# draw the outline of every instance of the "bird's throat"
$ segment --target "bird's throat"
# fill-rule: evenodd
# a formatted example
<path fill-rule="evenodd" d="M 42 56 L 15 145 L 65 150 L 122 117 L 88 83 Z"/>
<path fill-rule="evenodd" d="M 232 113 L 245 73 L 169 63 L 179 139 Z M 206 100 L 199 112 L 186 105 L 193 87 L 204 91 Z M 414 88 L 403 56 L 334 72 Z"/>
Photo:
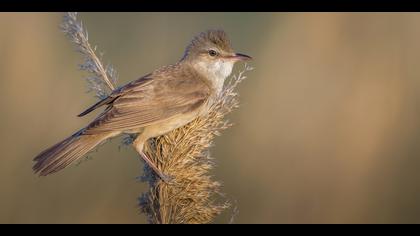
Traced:
<path fill-rule="evenodd" d="M 222 91 L 225 79 L 231 74 L 233 67 L 234 62 L 226 61 L 216 61 L 211 63 L 205 62 L 200 62 L 196 63 L 193 65 L 196 70 L 206 78 L 208 79 L 217 93 L 218 94 Z"/>

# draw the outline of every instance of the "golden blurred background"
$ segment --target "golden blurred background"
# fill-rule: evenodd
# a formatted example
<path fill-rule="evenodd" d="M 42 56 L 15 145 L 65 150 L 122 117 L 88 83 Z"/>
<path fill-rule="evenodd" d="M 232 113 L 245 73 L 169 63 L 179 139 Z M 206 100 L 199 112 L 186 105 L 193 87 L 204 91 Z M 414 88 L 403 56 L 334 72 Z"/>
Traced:
<path fill-rule="evenodd" d="M 148 73 L 157 67 L 175 62 L 182 56 L 185 46 L 195 34 L 210 28 L 224 28 L 228 33 L 236 50 L 254 56 L 252 64 L 255 69 L 239 87 L 241 106 L 228 117 L 236 124 L 220 136 L 211 150 L 217 164 L 213 175 L 224 184 L 223 191 L 239 208 L 234 223 L 420 223 L 420 42 L 420 14 L 374 13 L 82 13 L 78 15 L 88 29 L 90 41 L 105 53 L 104 61 L 113 64 L 119 74 L 119 86 Z M 92 93 L 86 93 L 85 73 L 77 70 L 77 64 L 83 62 L 59 28 L 61 13 L 0 13 L 0 151 L 0 223 L 146 223 L 145 216 L 139 213 L 137 199 L 147 186 L 135 179 L 142 174 L 142 165 L 132 147 L 120 147 L 120 139 L 115 139 L 91 155 L 92 159 L 48 177 L 40 178 L 32 173 L 32 158 L 42 150 L 59 141 L 88 123 L 94 116 L 78 118 L 78 114 L 96 101 Z M 227 223 L 232 215 L 232 209 L 217 218 L 216 223 Z"/>

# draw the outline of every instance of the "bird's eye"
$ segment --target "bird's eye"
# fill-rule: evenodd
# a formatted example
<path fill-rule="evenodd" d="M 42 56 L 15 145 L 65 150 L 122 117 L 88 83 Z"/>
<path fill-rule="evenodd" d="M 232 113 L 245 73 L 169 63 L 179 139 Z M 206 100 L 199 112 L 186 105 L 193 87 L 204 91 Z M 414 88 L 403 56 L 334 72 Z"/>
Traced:
<path fill-rule="evenodd" d="M 208 54 L 212 57 L 215 57 L 218 53 L 214 50 L 209 50 Z"/>

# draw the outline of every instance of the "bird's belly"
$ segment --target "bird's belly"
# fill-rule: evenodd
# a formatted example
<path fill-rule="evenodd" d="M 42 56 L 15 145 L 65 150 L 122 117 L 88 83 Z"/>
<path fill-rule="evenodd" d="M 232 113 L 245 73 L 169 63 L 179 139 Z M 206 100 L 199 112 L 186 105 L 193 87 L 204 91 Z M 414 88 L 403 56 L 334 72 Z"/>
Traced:
<path fill-rule="evenodd" d="M 163 122 L 149 126 L 145 127 L 144 133 L 143 134 L 148 136 L 148 138 L 151 138 L 166 134 L 167 133 L 173 130 L 183 126 L 187 124 L 193 120 L 197 117 L 197 113 L 193 112 L 191 113 L 190 113 L 178 115 Z"/>

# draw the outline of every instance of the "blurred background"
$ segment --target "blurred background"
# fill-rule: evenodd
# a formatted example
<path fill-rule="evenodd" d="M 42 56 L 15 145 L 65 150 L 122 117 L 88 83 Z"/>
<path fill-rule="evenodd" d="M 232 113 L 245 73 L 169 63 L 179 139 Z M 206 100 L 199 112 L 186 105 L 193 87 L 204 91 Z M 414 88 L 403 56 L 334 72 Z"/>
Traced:
<path fill-rule="evenodd" d="M 235 125 L 218 137 L 211 151 L 216 160 L 215 178 L 223 183 L 223 192 L 235 201 L 239 211 L 234 223 L 420 223 L 420 35 L 420 14 L 350 13 L 82 13 L 78 15 L 89 32 L 89 40 L 104 52 L 104 62 L 113 64 L 119 75 L 119 86 L 148 73 L 159 66 L 176 62 L 182 55 L 185 47 L 194 35 L 209 28 L 222 28 L 227 31 L 236 50 L 255 57 L 251 65 L 256 68 L 239 87 L 241 106 L 228 117 Z M 39 178 L 32 173 L 32 158 L 44 149 L 61 140 L 88 123 L 95 116 L 75 117 L 96 101 L 92 93 L 86 93 L 85 73 L 76 68 L 83 60 L 59 29 L 62 14 L 58 13 L 0 13 L 0 20 L 0 223 L 146 223 L 145 215 L 139 214 L 137 199 L 147 186 L 135 179 L 142 174 L 142 164 L 131 147 L 120 147 L 120 139 L 115 139 L 91 155 L 92 159 L 45 178 Z M 216 223 L 227 223 L 232 215 L 232 209 L 217 218 Z"/>

